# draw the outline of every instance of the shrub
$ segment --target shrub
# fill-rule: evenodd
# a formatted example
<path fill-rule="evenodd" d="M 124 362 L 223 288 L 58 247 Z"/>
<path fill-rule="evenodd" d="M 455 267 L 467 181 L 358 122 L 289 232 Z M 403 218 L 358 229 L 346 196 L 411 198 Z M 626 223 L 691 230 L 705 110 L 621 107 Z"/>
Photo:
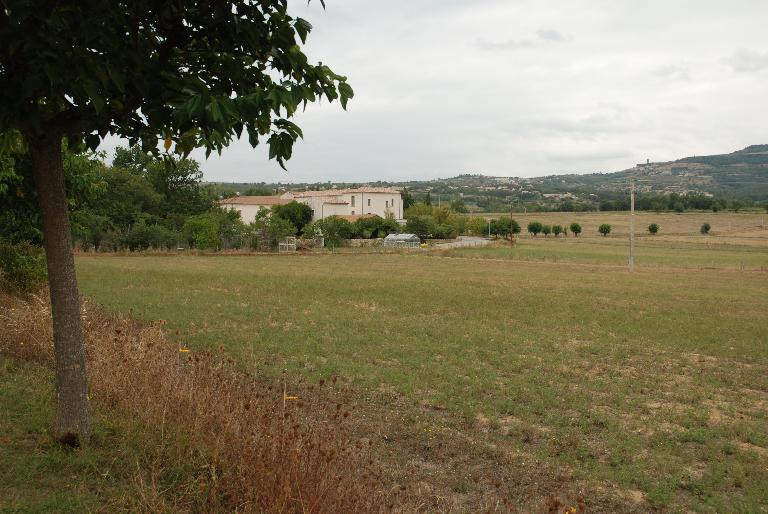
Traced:
<path fill-rule="evenodd" d="M 492 235 L 504 237 L 520 233 L 521 228 L 518 222 L 511 218 L 503 217 L 499 219 L 492 220 L 490 224 L 490 230 Z"/>
<path fill-rule="evenodd" d="M 610 224 L 601 224 L 598 229 L 599 233 L 603 235 L 604 237 L 611 233 L 611 228 L 612 228 Z"/>
<path fill-rule="evenodd" d="M 457 237 L 457 232 L 455 228 L 451 225 L 441 224 L 436 226 L 433 234 L 434 238 L 439 239 L 453 239 Z"/>
<path fill-rule="evenodd" d="M 423 240 L 432 237 L 436 230 L 437 224 L 433 216 L 429 215 L 419 215 L 408 219 L 406 226 L 406 232 L 416 234 Z"/>
<path fill-rule="evenodd" d="M 353 226 L 353 236 L 359 238 L 366 239 L 379 238 L 383 238 L 392 233 L 397 233 L 399 226 L 394 218 L 382 218 L 378 216 L 366 216 L 356 220 Z"/>
<path fill-rule="evenodd" d="M 575 222 L 570 225 L 570 230 L 574 235 L 576 238 L 582 232 L 582 228 L 580 224 Z"/>
<path fill-rule="evenodd" d="M 562 232 L 563 234 L 563 227 L 560 225 L 554 225 L 552 228 L 552 232 L 557 238 Z"/>
<path fill-rule="evenodd" d="M 44 282 L 47 276 L 45 255 L 41 248 L 26 242 L 13 244 L 0 240 L 0 289 L 15 294 L 26 294 L 39 288 Z"/>
<path fill-rule="evenodd" d="M 709 234 L 709 233 L 711 229 L 711 225 L 708 223 L 704 223 L 701 227 L 700 229 L 700 233 L 705 235 Z"/>
<path fill-rule="evenodd" d="M 325 240 L 325 245 L 329 247 L 340 247 L 344 245 L 348 239 L 352 238 L 354 233 L 352 224 L 346 220 L 337 216 L 331 216 L 317 221 L 314 225 L 319 228 Z"/>
<path fill-rule="evenodd" d="M 308 205 L 296 201 L 292 201 L 284 205 L 274 205 L 272 208 L 273 215 L 288 221 L 300 232 L 303 230 L 304 226 L 310 223 L 312 219 L 313 211 Z"/>
<path fill-rule="evenodd" d="M 535 221 L 529 223 L 527 228 L 528 232 L 534 236 L 534 237 L 538 235 L 543 230 L 543 226 L 541 222 Z"/>
<path fill-rule="evenodd" d="M 484 236 L 488 234 L 488 221 L 481 217 L 470 217 L 466 224 L 466 231 L 470 234 L 477 236 Z"/>
<path fill-rule="evenodd" d="M 655 235 L 658 233 L 659 229 L 660 228 L 658 224 L 654 223 L 653 223 L 648 226 L 648 231 L 651 235 Z"/>
<path fill-rule="evenodd" d="M 541 229 L 541 231 L 544 235 L 545 237 L 552 233 L 552 227 L 549 225 L 543 225 Z"/>

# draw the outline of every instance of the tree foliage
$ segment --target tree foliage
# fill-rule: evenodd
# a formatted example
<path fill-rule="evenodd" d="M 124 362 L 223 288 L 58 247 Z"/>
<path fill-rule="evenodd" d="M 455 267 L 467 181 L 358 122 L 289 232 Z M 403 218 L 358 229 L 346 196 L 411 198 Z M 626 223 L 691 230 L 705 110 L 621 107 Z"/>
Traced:
<path fill-rule="evenodd" d="M 598 232 L 605 237 L 606 236 L 611 232 L 612 228 L 610 224 L 601 224 L 598 228 Z"/>
<path fill-rule="evenodd" d="M 531 234 L 535 237 L 536 236 L 543 231 L 543 227 L 542 223 L 537 221 L 533 221 L 528 224 L 527 229 L 528 233 Z"/>
<path fill-rule="evenodd" d="M 166 151 L 175 144 L 175 150 L 184 156 L 196 147 L 219 152 L 235 138 L 245 133 L 253 147 L 266 138 L 270 156 L 283 165 L 302 131 L 290 120 L 302 105 L 324 98 L 331 101 L 339 100 L 344 108 L 354 94 L 346 79 L 323 64 L 311 64 L 299 45 L 305 42 L 312 27 L 308 21 L 288 15 L 285 0 L 214 2 L 203 3 L 187 1 L 157 3 L 153 1 L 109 2 L 90 0 L 51 3 L 43 6 L 21 0 L 6 0 L 0 16 L 0 135 L 14 129 L 26 134 L 46 129 L 94 149 L 108 132 L 123 137 L 147 151 L 157 151 L 158 139 L 163 139 Z"/>
<path fill-rule="evenodd" d="M 570 230 L 574 235 L 577 238 L 582 231 L 582 228 L 580 224 L 575 222 L 574 222 L 570 224 Z"/>
<path fill-rule="evenodd" d="M 658 232 L 660 228 L 659 224 L 653 223 L 648 226 L 648 232 L 652 235 L 656 235 Z"/>
<path fill-rule="evenodd" d="M 274 205 L 272 208 L 272 215 L 283 219 L 290 222 L 298 232 L 301 232 L 305 226 L 311 222 L 313 213 L 312 209 L 307 205 L 296 201 L 292 201 L 283 205 Z"/>

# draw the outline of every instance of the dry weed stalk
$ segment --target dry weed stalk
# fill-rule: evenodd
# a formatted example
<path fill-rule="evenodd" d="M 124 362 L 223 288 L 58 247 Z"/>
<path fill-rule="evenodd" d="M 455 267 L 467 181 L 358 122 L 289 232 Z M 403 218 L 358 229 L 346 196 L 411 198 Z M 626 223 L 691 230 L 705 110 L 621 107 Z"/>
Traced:
<path fill-rule="evenodd" d="M 137 491 L 132 501 L 143 511 L 172 510 L 260 512 L 368 512 L 384 510 L 386 492 L 380 474 L 373 468 L 368 445 L 349 440 L 344 421 L 348 413 L 327 386 L 286 402 L 282 387 L 275 387 L 247 373 L 226 357 L 209 352 L 183 352 L 168 340 L 160 324 L 141 325 L 123 317 L 106 314 L 85 302 L 83 311 L 88 355 L 91 399 L 98 409 L 113 409 L 136 420 L 153 431 L 154 442 L 146 449 L 152 470 L 138 473 L 134 481 Z M 45 295 L 36 295 L 25 301 L 0 296 L 0 350 L 17 358 L 52 362 L 52 343 L 49 306 Z M 168 466 L 181 467 L 192 472 L 171 490 L 163 490 L 157 477 Z"/>

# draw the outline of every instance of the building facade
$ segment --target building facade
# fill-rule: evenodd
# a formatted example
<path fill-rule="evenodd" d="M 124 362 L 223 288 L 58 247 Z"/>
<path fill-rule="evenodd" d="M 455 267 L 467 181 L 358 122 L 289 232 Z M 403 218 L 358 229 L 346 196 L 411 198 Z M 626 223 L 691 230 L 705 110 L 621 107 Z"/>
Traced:
<path fill-rule="evenodd" d="M 247 223 L 252 222 L 260 209 L 296 201 L 307 205 L 313 210 L 313 221 L 332 216 L 340 216 L 352 221 L 362 216 L 375 215 L 385 218 L 391 216 L 402 223 L 403 213 L 402 198 L 399 190 L 391 188 L 362 187 L 346 189 L 332 189 L 321 191 L 287 192 L 280 196 L 258 197 L 241 196 L 222 200 L 219 205 L 240 211 L 242 220 Z"/>

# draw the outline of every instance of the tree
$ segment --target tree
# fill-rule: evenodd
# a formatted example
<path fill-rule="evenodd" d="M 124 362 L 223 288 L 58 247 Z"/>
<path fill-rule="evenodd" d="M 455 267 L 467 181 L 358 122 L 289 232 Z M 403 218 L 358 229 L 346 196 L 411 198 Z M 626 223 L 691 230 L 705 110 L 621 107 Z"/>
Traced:
<path fill-rule="evenodd" d="M 700 229 L 700 233 L 704 235 L 710 234 L 709 233 L 711 229 L 711 225 L 708 223 L 704 223 L 701 227 Z"/>
<path fill-rule="evenodd" d="M 251 187 L 245 190 L 244 195 L 247 196 L 269 196 L 273 195 L 273 191 L 265 187 Z"/>
<path fill-rule="evenodd" d="M 453 211 L 459 213 L 467 213 L 469 212 L 464 201 L 462 199 L 458 199 L 451 202 L 450 206 Z"/>
<path fill-rule="evenodd" d="M 405 228 L 406 232 L 416 234 L 423 240 L 427 239 L 433 236 L 433 235 L 436 230 L 437 224 L 433 216 L 427 215 L 420 215 L 408 219 L 407 223 Z"/>
<path fill-rule="evenodd" d="M 570 230 L 574 235 L 577 238 L 582 231 L 582 228 L 580 224 L 575 222 L 570 224 Z"/>
<path fill-rule="evenodd" d="M 509 217 L 503 217 L 499 219 L 495 219 L 491 221 L 491 232 L 493 235 L 505 237 L 516 234 L 519 234 L 521 230 L 520 226 L 517 221 Z"/>
<path fill-rule="evenodd" d="M 401 191 L 402 207 L 404 211 L 413 205 L 415 202 L 413 198 L 408 189 L 404 187 Z"/>
<path fill-rule="evenodd" d="M 404 211 L 404 215 L 405 219 L 407 219 L 418 216 L 427 215 L 431 216 L 433 213 L 433 207 L 425 203 L 415 203 L 410 206 Z"/>
<path fill-rule="evenodd" d="M 598 232 L 604 236 L 605 237 L 609 234 L 610 234 L 612 228 L 610 224 L 601 224 L 598 229 Z"/>
<path fill-rule="evenodd" d="M 735 212 L 739 212 L 743 207 L 743 202 L 742 202 L 738 200 L 732 200 L 730 203 L 730 208 Z"/>
<path fill-rule="evenodd" d="M 431 197 L 431 193 L 428 191 L 427 190 L 423 203 L 428 206 L 431 206 L 432 204 Z"/>
<path fill-rule="evenodd" d="M 488 231 L 488 222 L 485 218 L 479 217 L 470 217 L 466 224 L 466 230 L 471 234 L 477 236 L 483 236 L 487 235 Z"/>
<path fill-rule="evenodd" d="M 552 233 L 553 233 L 555 237 L 558 237 L 562 232 L 563 234 L 563 227 L 560 225 L 554 225 L 552 228 Z"/>
<path fill-rule="evenodd" d="M 542 225 L 541 231 L 544 235 L 546 238 L 551 232 L 552 234 L 552 227 L 549 225 Z"/>
<path fill-rule="evenodd" d="M 85 353 L 62 162 L 61 141 L 65 137 L 74 148 L 82 145 L 94 150 L 108 133 L 127 139 L 131 146 L 140 145 L 143 151 L 159 153 L 157 142 L 162 138 L 166 156 L 171 149 L 184 158 L 196 146 L 219 152 L 244 133 L 253 147 L 266 138 L 270 154 L 283 168 L 295 141 L 303 135 L 299 127 L 290 120 L 301 105 L 324 97 L 329 101 L 339 100 L 344 108 L 354 93 L 344 78 L 322 64 L 310 64 L 301 47 L 312 27 L 305 19 L 289 17 L 285 0 L 203 2 L 180 0 L 175 2 L 70 0 L 46 3 L 7 0 L 0 10 L 0 153 L 22 145 L 28 150 L 40 206 L 51 296 L 56 369 L 57 407 L 54 437 L 73 446 L 90 438 Z M 163 163 L 175 165 L 168 156 Z"/>
<path fill-rule="evenodd" d="M 344 245 L 345 241 L 351 238 L 354 232 L 352 224 L 346 220 L 337 216 L 330 216 L 323 219 L 319 220 L 313 224 L 320 230 L 325 241 L 325 245 L 331 247 L 339 247 Z"/>
<path fill-rule="evenodd" d="M 660 228 L 658 224 L 654 223 L 653 223 L 648 226 L 648 230 L 651 235 L 655 235 L 658 233 L 659 229 Z"/>
<path fill-rule="evenodd" d="M 535 237 L 540 233 L 542 232 L 543 228 L 542 222 L 534 221 L 529 223 L 527 228 L 528 232 L 529 233 L 533 235 Z"/>
<path fill-rule="evenodd" d="M 303 230 L 304 226 L 311 222 L 313 214 L 312 209 L 306 204 L 295 201 L 292 201 L 283 205 L 273 205 L 272 210 L 273 216 L 279 217 L 291 222 L 294 227 L 300 232 Z"/>

